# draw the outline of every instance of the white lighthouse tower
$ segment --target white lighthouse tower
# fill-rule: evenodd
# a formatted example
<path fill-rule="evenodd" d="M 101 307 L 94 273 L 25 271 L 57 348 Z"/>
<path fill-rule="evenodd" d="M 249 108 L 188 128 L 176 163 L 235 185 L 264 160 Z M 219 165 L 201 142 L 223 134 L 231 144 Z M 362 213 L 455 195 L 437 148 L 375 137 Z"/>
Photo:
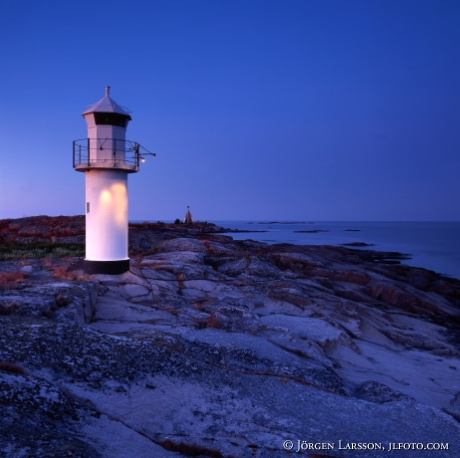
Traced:
<path fill-rule="evenodd" d="M 129 270 L 128 246 L 128 174 L 138 172 L 140 156 L 138 143 L 126 140 L 125 136 L 128 123 L 132 118 L 126 109 L 121 107 L 110 98 L 110 86 L 105 88 L 105 97 L 85 110 L 82 114 L 87 123 L 88 131 L 87 139 L 73 141 L 73 167 L 80 172 L 85 172 L 86 180 L 86 250 L 84 262 L 84 271 L 89 274 L 119 274 Z"/>

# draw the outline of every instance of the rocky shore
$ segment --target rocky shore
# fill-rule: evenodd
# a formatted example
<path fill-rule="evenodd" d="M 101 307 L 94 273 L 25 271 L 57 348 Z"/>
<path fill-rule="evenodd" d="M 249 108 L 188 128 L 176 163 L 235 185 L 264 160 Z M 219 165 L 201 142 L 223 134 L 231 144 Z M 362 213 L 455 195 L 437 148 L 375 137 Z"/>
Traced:
<path fill-rule="evenodd" d="M 223 229 L 209 223 L 186 224 L 143 223 L 130 225 L 131 271 L 119 276 L 84 275 L 73 257 L 4 258 L 0 263 L 0 457 L 55 457 L 160 458 L 185 456 L 239 458 L 271 458 L 287 456 L 324 457 L 460 457 L 460 282 L 427 270 L 405 266 L 403 254 L 334 246 L 269 245 L 249 240 L 239 242 L 221 234 Z M 84 217 L 38 217 L 0 221 L 0 248 L 41 243 L 84 244 Z M 419 450 L 421 446 L 438 450 Z"/>

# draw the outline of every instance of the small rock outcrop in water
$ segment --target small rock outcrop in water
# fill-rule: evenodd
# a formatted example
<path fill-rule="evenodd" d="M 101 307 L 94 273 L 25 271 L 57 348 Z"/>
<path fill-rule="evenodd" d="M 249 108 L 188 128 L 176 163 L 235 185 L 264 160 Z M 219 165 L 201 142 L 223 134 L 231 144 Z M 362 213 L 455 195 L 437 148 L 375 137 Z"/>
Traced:
<path fill-rule="evenodd" d="M 347 443 L 376 443 L 388 449 L 389 443 L 448 444 L 449 450 L 404 450 L 404 457 L 455 457 L 460 450 L 460 282 L 423 269 L 397 264 L 403 255 L 339 247 L 271 245 L 253 241 L 235 241 L 218 233 L 224 230 L 210 224 L 176 225 L 142 223 L 130 226 L 131 271 L 119 276 L 89 276 L 72 268 L 75 258 L 11 260 L 0 263 L 0 426 L 0 457 L 173 457 L 180 456 L 273 458 L 288 455 L 282 444 L 291 439 L 294 454 L 300 441 L 334 444 L 334 449 L 301 451 L 302 456 L 357 457 L 382 457 L 383 451 L 346 448 Z M 0 221 L 0 236 L 4 243 L 24 243 L 45 238 L 75 243 L 84 236 L 84 217 L 35 218 Z"/>

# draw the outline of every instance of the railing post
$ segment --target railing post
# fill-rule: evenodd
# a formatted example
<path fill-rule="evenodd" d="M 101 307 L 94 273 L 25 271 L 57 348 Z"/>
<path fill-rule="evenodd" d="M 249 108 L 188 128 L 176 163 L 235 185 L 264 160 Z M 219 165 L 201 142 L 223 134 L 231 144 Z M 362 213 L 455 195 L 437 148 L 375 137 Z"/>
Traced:
<path fill-rule="evenodd" d="M 112 148 L 113 162 L 113 166 L 116 167 L 116 149 L 117 143 L 116 145 L 117 140 L 116 138 L 112 138 Z"/>
<path fill-rule="evenodd" d="M 90 138 L 88 138 L 87 141 L 87 164 L 89 168 L 90 165 Z"/>

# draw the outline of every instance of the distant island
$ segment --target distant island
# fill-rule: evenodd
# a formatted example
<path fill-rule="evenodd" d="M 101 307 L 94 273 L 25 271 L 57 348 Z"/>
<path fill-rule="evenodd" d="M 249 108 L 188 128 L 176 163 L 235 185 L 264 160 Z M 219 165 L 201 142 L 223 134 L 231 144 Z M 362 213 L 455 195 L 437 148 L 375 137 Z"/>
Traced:
<path fill-rule="evenodd" d="M 374 244 L 370 244 L 363 242 L 351 242 L 349 243 L 345 243 L 341 245 L 344 246 L 361 247 L 365 247 L 374 246 Z"/>
<path fill-rule="evenodd" d="M 271 222 L 258 222 L 257 224 L 291 224 L 308 224 L 305 222 L 285 222 L 273 221 Z M 250 224 L 254 224 L 252 223 L 247 223 Z M 311 224 L 315 224 L 313 223 L 308 223 Z"/>
<path fill-rule="evenodd" d="M 331 232 L 328 230 L 321 229 L 318 229 L 314 230 L 297 230 L 292 232 L 299 233 L 312 233 L 327 232 Z"/>

